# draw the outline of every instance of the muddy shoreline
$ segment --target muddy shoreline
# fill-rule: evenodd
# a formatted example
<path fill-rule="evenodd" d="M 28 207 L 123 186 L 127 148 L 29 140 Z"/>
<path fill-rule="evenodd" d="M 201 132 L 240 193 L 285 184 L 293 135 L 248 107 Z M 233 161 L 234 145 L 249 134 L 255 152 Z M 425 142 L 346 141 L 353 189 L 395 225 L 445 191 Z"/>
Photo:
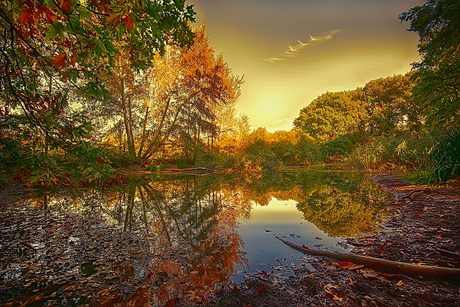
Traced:
<path fill-rule="evenodd" d="M 152 305 L 148 297 L 152 293 L 149 287 L 160 287 L 158 279 L 149 283 L 149 275 L 144 275 L 142 284 L 127 271 L 134 265 L 149 271 L 150 259 L 155 256 L 148 249 L 143 237 L 132 233 L 119 233 L 116 229 L 101 226 L 98 221 L 76 221 L 72 216 L 51 216 L 42 211 L 31 211 L 17 202 L 21 194 L 21 185 L 1 189 L 0 198 L 1 251 L 0 256 L 0 306 L 19 306 L 23 305 L 46 306 L 105 306 Z M 206 303 L 192 303 L 182 299 L 169 300 L 166 306 L 386 306 L 460 306 L 460 277 L 456 280 L 394 274 L 338 262 L 322 257 L 306 257 L 302 266 L 293 266 L 288 263 L 282 263 L 274 269 L 254 274 L 241 284 L 230 284 L 209 298 Z M 395 175 L 381 175 L 373 178 L 376 183 L 393 194 L 395 199 L 391 205 L 395 212 L 385 220 L 383 230 L 377 234 L 364 237 L 349 239 L 342 243 L 353 247 L 353 253 L 402 262 L 460 268 L 458 260 L 439 251 L 460 252 L 460 180 L 443 186 L 429 186 L 411 185 Z M 40 241 L 49 248 L 45 251 L 43 247 L 34 243 Z M 98 272 L 90 271 L 97 266 Z"/>

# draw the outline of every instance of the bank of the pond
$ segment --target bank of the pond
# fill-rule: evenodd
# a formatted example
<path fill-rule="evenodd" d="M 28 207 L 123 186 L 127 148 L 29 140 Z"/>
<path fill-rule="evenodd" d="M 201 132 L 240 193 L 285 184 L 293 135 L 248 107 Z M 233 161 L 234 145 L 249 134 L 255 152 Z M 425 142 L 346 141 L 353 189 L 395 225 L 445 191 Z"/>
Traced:
<path fill-rule="evenodd" d="M 292 267 L 288 264 L 278 267 L 279 271 L 275 270 L 254 275 L 241 285 L 236 285 L 220 292 L 214 301 L 207 304 L 211 306 L 397 306 L 460 306 L 460 276 L 453 280 L 388 273 L 344 262 L 336 262 L 326 258 L 313 258 L 302 267 Z M 355 246 L 353 252 L 359 255 L 365 255 L 403 262 L 459 268 L 459 260 L 455 254 L 460 254 L 460 181 L 453 181 L 443 186 L 427 186 L 413 185 L 394 175 L 382 175 L 374 177 L 374 181 L 385 189 L 394 194 L 395 200 L 392 205 L 396 212 L 384 222 L 384 230 L 375 235 L 357 238 L 348 239 L 347 243 Z"/>
<path fill-rule="evenodd" d="M 39 306 L 100 306 L 154 305 L 160 301 L 155 296 L 171 278 L 180 280 L 180 273 L 173 275 L 152 273 L 152 259 L 161 259 L 167 256 L 150 250 L 145 242 L 148 238 L 141 234 L 128 232 L 124 233 L 95 219 L 90 221 L 76 218 L 65 212 L 55 215 L 45 210 L 31 210 L 31 206 L 19 201 L 24 186 L 14 186 L 0 190 L 0 306 L 34 305 Z M 192 280 L 183 279 L 176 285 L 189 290 L 191 295 L 166 301 L 168 306 L 298 306 L 460 306 L 460 281 L 386 273 L 344 262 L 338 263 L 326 258 L 305 257 L 303 265 L 297 265 L 281 259 L 274 268 L 249 276 L 242 284 L 230 284 L 208 298 L 206 302 L 190 301 L 195 297 L 199 297 L 201 293 L 193 293 Z M 451 267 L 459 267 L 459 261 L 444 251 L 460 252 L 460 189 L 458 181 L 445 186 L 424 186 L 412 185 L 394 175 L 376 176 L 373 181 L 395 195 L 395 201 L 391 204 L 396 212 L 386 219 L 384 230 L 375 235 L 349 239 L 343 243 L 354 247 L 353 253 L 404 262 Z M 178 262 L 188 255 L 171 253 Z"/>

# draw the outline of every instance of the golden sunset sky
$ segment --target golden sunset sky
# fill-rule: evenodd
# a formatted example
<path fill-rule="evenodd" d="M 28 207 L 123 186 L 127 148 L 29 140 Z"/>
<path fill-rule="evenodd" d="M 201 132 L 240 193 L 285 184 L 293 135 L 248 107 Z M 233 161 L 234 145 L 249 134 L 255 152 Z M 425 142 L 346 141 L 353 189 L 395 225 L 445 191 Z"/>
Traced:
<path fill-rule="evenodd" d="M 373 79 L 407 73 L 411 68 L 411 63 L 420 60 L 417 50 L 418 35 L 414 33 L 406 31 L 410 24 L 400 23 L 398 16 L 412 7 L 425 4 L 423 0 L 188 0 L 187 4 L 194 4 L 197 15 L 197 25 L 206 23 L 206 30 L 211 46 L 224 58 L 235 75 L 244 75 L 244 83 L 241 89 L 241 95 L 236 106 L 238 112 L 246 114 L 251 118 L 251 128 L 263 127 L 272 132 L 278 130 L 291 130 L 293 118 L 298 116 L 300 110 L 321 94 L 330 91 L 352 90 Z"/>

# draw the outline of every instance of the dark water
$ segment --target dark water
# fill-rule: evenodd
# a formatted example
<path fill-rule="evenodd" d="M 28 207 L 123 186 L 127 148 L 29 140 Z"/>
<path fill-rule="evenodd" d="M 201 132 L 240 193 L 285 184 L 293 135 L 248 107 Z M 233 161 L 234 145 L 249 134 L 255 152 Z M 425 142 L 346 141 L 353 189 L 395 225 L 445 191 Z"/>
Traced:
<path fill-rule="evenodd" d="M 319 168 L 308 170 L 284 171 L 275 175 L 244 177 L 240 178 L 210 175 L 195 175 L 169 176 L 147 175 L 129 178 L 125 184 L 108 188 L 58 188 L 51 190 L 33 190 L 25 197 L 38 208 L 52 212 L 58 215 L 63 212 L 90 221 L 97 220 L 117 229 L 119 233 L 130 232 L 146 239 L 144 244 L 158 256 L 151 260 L 150 267 L 158 268 L 158 272 L 153 272 L 159 287 L 174 287 L 164 299 L 187 294 L 177 294 L 181 291 L 190 291 L 190 287 L 182 287 L 172 281 L 171 276 L 187 276 L 182 283 L 191 285 L 204 297 L 211 295 L 220 285 L 241 282 L 245 276 L 261 270 L 270 271 L 280 266 L 298 266 L 307 258 L 282 243 L 276 237 L 282 237 L 292 242 L 310 247 L 346 252 L 347 246 L 341 243 L 344 238 L 377 231 L 379 222 L 389 213 L 387 206 L 390 197 L 362 174 Z M 82 265 L 81 274 L 91 276 L 96 271 L 92 263 Z M 145 280 L 147 275 L 137 273 L 137 279 Z M 158 298 L 158 305 L 165 303 Z M 133 272 L 138 272 L 140 268 L 133 268 Z M 195 287 L 203 287 L 201 293 Z"/>

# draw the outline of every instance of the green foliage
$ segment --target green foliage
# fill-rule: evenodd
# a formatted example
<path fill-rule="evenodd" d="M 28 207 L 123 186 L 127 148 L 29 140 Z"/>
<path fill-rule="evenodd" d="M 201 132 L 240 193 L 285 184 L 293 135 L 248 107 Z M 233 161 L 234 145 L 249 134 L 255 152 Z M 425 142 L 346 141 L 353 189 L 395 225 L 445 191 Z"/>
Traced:
<path fill-rule="evenodd" d="M 285 141 L 279 142 L 274 144 L 271 148 L 277 159 L 281 161 L 285 166 L 292 165 L 309 165 L 317 162 L 321 160 L 321 154 L 318 146 L 312 141 L 306 139 L 302 139 L 296 144 L 292 144 Z"/>
<path fill-rule="evenodd" d="M 433 162 L 426 168 L 427 172 L 422 180 L 429 182 L 445 181 L 452 178 L 460 176 L 460 129 L 457 128 L 442 135 L 430 153 Z"/>
<path fill-rule="evenodd" d="M 257 141 L 248 148 L 246 153 L 243 158 L 237 161 L 239 169 L 249 172 L 275 172 L 282 164 L 280 160 L 276 156 L 273 151 L 269 148 L 265 142 L 261 141 Z"/>
<path fill-rule="evenodd" d="M 362 91 L 367 104 L 367 110 L 368 116 L 363 124 L 369 132 L 375 135 L 380 135 L 403 129 L 415 130 L 419 131 L 423 117 L 422 107 L 419 102 L 413 99 L 412 94 L 413 82 L 411 79 L 412 72 L 405 75 L 396 75 L 392 77 L 382 78 L 369 81 L 364 87 Z"/>
<path fill-rule="evenodd" d="M 414 64 L 416 71 L 414 77 L 416 84 L 414 91 L 415 99 L 421 103 L 426 112 L 428 124 L 435 126 L 440 124 L 447 127 L 460 126 L 460 89 L 458 85 L 460 78 L 460 58 L 458 49 L 460 45 L 460 2 L 456 0 L 427 0 L 424 5 L 414 7 L 398 16 L 400 20 L 410 22 L 409 30 L 417 33 L 420 38 L 418 46 L 421 57 L 421 61 Z"/>
<path fill-rule="evenodd" d="M 19 119 L 11 117 L 7 119 L 2 119 L 0 122 L 0 170 L 9 171 L 14 168 L 20 165 L 20 163 L 25 156 L 30 155 L 30 148 L 22 144 L 22 140 L 21 135 L 19 129 Z"/>
<path fill-rule="evenodd" d="M 351 149 L 353 144 L 348 135 L 342 135 L 331 141 L 325 143 L 321 145 L 321 151 L 324 157 L 326 157 L 330 159 L 335 157 L 338 156 L 342 156 L 349 152 Z"/>
<path fill-rule="evenodd" d="M 24 177 L 22 178 L 25 184 L 29 186 L 55 185 L 59 183 L 64 176 L 63 169 L 59 167 L 56 160 L 46 155 L 42 152 L 35 152 L 25 157 L 21 166 L 23 173 Z"/>
<path fill-rule="evenodd" d="M 113 180 L 116 176 L 118 171 L 112 167 L 109 163 L 107 150 L 95 147 L 88 144 L 82 144 L 82 146 L 77 147 L 76 157 L 79 159 L 70 164 L 67 169 L 73 172 L 73 179 L 78 182 L 84 185 L 91 183 L 96 183 L 101 184 L 110 180 Z"/>
<path fill-rule="evenodd" d="M 300 110 L 300 114 L 294 121 L 294 126 L 319 142 L 324 142 L 332 140 L 341 135 L 352 132 L 357 131 L 360 123 L 366 115 L 365 103 L 359 99 L 355 99 L 355 93 L 351 92 L 327 92 L 314 100 L 306 107 Z"/>
<path fill-rule="evenodd" d="M 349 154 L 346 160 L 350 165 L 360 169 L 365 169 L 369 171 L 388 170 L 417 170 L 428 164 L 430 160 L 429 154 L 434 144 L 434 139 L 432 135 L 428 133 L 416 134 L 412 134 L 408 132 L 400 132 L 402 133 L 383 136 L 369 142 L 360 145 Z"/>
<path fill-rule="evenodd" d="M 67 153 L 65 156 L 48 154 L 42 151 L 33 151 L 23 157 L 20 164 L 15 170 L 17 178 L 29 186 L 36 186 L 67 185 L 77 184 L 86 185 L 92 183 L 100 185 L 110 185 L 118 182 L 124 178 L 119 172 L 110 165 L 108 158 L 108 150 L 97 148 L 91 145 L 85 143 L 77 146 L 74 153 Z"/>
<path fill-rule="evenodd" d="M 165 164 L 160 164 L 158 165 L 151 165 L 146 168 L 147 171 L 151 171 L 155 172 L 157 171 L 161 171 L 167 168 L 167 165 Z"/>
<path fill-rule="evenodd" d="M 158 166 L 156 165 L 151 165 L 146 168 L 147 171 L 151 171 L 155 172 L 158 171 Z"/>

